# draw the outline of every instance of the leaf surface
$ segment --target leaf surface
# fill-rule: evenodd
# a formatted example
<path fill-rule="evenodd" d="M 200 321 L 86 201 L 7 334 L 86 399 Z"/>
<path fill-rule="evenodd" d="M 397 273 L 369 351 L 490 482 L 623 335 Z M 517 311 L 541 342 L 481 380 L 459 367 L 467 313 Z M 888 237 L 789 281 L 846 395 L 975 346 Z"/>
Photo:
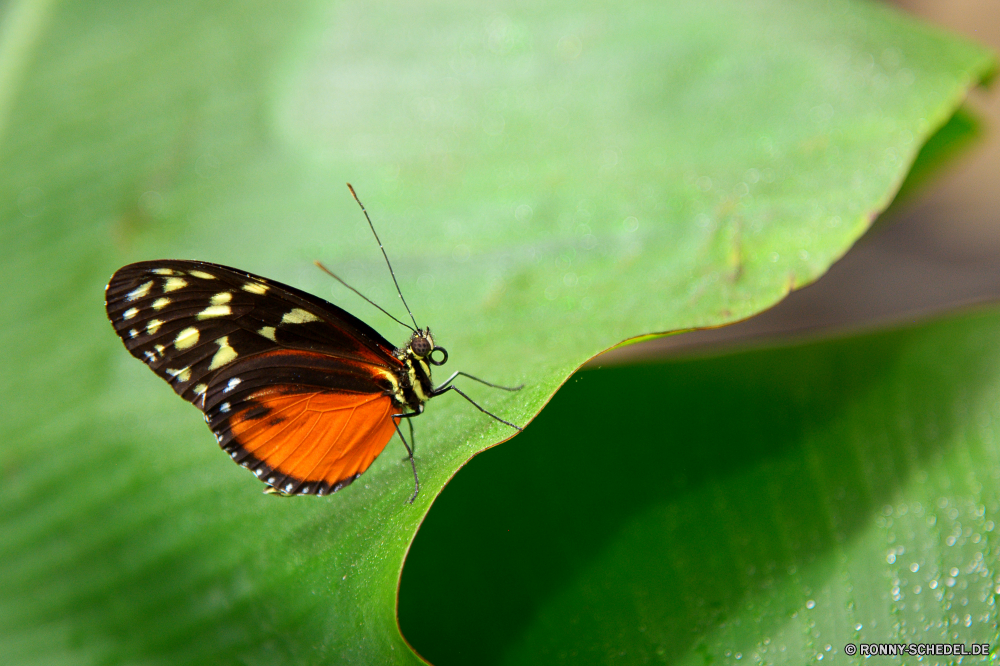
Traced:
<path fill-rule="evenodd" d="M 122 349 L 103 315 L 102 290 L 109 275 L 125 262 L 161 258 L 199 259 L 232 265 L 307 289 L 364 317 L 395 341 L 405 334 L 310 265 L 320 258 L 370 296 L 401 314 L 376 246 L 342 183 L 352 181 L 373 215 L 418 321 L 451 351 L 451 367 L 527 388 L 512 397 L 469 386 L 477 401 L 514 422 L 527 423 L 574 370 L 593 355 L 634 336 L 722 323 L 754 313 L 821 275 L 887 205 L 918 149 L 993 65 L 989 53 L 872 3 L 646 3 L 624 13 L 596 3 L 403 5 L 360 3 L 51 3 L 22 1 L 5 5 L 0 50 L 0 281 L 6 286 L 0 331 L 0 415 L 7 435 L 1 451 L 0 640 L 8 663 L 415 663 L 395 624 L 395 590 L 405 552 L 433 498 L 469 457 L 512 434 L 453 395 L 436 400 L 420 422 L 416 442 L 424 492 L 413 507 L 404 503 L 412 488 L 401 448 L 392 446 L 354 486 L 328 501 L 283 501 L 259 495 L 259 484 L 223 456 L 195 413 Z"/>
<path fill-rule="evenodd" d="M 436 664 L 603 663 L 795 663 L 844 658 L 847 643 L 938 643 L 997 644 L 996 602 L 1000 587 L 997 551 L 1000 509 L 1000 309 L 995 307 L 905 329 L 706 358 L 581 372 L 564 387 L 524 435 L 475 459 L 443 492 L 415 541 L 401 581 L 401 627 L 418 650 Z M 893 663 L 918 661 L 911 654 Z"/>

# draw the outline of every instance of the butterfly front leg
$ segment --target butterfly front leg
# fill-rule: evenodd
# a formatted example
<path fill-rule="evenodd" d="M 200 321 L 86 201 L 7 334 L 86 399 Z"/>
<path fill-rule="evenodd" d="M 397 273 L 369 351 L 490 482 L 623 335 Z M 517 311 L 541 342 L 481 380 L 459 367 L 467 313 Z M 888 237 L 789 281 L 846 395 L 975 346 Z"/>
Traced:
<path fill-rule="evenodd" d="M 515 387 L 507 387 L 493 384 L 461 371 L 456 371 L 447 380 L 437 387 L 432 390 L 431 397 L 435 397 L 443 394 L 449 391 L 453 391 L 458 394 L 486 415 L 519 431 L 524 431 L 521 427 L 509 422 L 490 412 L 478 404 L 469 396 L 451 383 L 459 376 L 463 376 L 491 387 L 508 391 L 517 391 L 522 389 L 523 385 Z"/>
<path fill-rule="evenodd" d="M 524 386 L 523 384 L 515 387 L 508 387 L 494 384 L 481 379 L 461 371 L 455 371 L 450 377 L 437 387 L 432 390 L 432 397 L 442 394 L 451 388 L 450 385 L 458 376 L 463 376 L 493 388 L 512 392 L 521 390 Z"/>

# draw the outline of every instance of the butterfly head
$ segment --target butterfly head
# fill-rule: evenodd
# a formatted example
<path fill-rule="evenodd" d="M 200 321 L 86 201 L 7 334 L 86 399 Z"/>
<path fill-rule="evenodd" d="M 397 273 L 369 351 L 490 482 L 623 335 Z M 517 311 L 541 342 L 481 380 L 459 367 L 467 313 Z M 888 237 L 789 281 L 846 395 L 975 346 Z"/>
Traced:
<path fill-rule="evenodd" d="M 444 365 L 448 359 L 448 352 L 442 347 L 436 346 L 429 328 L 417 329 L 412 335 L 406 347 L 407 351 L 419 360 L 424 361 L 436 366 Z"/>

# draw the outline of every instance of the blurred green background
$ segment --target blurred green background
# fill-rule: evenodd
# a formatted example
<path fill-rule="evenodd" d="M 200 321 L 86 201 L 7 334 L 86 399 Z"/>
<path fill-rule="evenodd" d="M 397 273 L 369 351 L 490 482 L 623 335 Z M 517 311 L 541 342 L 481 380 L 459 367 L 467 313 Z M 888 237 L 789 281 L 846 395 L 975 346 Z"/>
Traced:
<path fill-rule="evenodd" d="M 426 514 L 399 599 L 403 632 L 422 654 L 440 663 L 511 660 L 736 661 L 774 642 L 773 661 L 836 653 L 849 638 L 888 640 L 921 632 L 954 640 L 980 640 L 994 626 L 990 531 L 996 508 L 990 312 L 896 334 L 673 365 L 587 373 L 516 440 L 455 478 L 455 503 L 426 513 L 445 484 L 471 457 L 511 435 L 452 395 L 434 402 L 419 423 L 416 451 L 424 492 L 412 507 L 407 466 L 393 447 L 349 490 L 320 501 L 263 497 L 258 482 L 226 460 L 195 413 L 122 349 L 104 318 L 101 292 L 110 273 L 127 262 L 164 256 L 226 263 L 310 290 L 364 317 L 393 341 L 404 333 L 310 266 L 320 258 L 377 301 L 395 306 L 380 255 L 343 183 L 351 180 L 374 217 L 414 313 L 452 353 L 450 366 L 527 388 L 516 396 L 470 387 L 486 407 L 527 424 L 581 364 L 625 340 L 747 318 L 821 276 L 887 207 L 921 149 L 995 65 L 988 50 L 877 4 L 841 1 L 796 3 L 476 4 L 288 3 L 6 3 L 0 16 L 0 278 L 7 287 L 0 321 L 1 419 L 8 437 L 0 452 L 0 655 L 5 663 L 417 663 L 396 625 L 396 592 L 405 554 Z M 913 502 L 940 510 L 951 531 L 878 532 Z M 538 520 L 511 552 L 490 544 L 495 526 L 526 515 Z M 917 563 L 920 583 L 938 605 L 904 602 L 901 568 Z M 911 450 L 891 483 L 875 462 Z M 849 476 L 842 485 L 803 475 L 829 465 Z M 503 553 L 519 584 L 494 574 Z M 867 412 L 859 403 L 869 390 L 885 408 Z M 921 420 L 961 408 L 968 417 Z M 920 383 L 940 375 L 948 391 Z M 919 546 L 922 558 L 894 560 Z M 975 134 L 973 121 L 953 141 Z"/>

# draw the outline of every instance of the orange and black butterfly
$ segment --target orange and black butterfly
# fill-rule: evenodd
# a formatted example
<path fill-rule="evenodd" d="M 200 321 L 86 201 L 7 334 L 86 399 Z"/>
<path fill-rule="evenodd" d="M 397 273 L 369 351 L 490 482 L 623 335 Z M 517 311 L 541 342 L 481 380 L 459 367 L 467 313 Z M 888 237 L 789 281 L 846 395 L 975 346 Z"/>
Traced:
<path fill-rule="evenodd" d="M 414 475 L 414 500 L 420 488 L 412 448 L 412 417 L 422 414 L 426 400 L 453 390 L 486 414 L 514 428 L 521 428 L 483 409 L 452 383 L 459 375 L 505 391 L 521 389 L 494 385 L 458 371 L 437 387 L 431 382 L 431 366 L 445 365 L 448 351 L 435 344 L 429 328 L 419 328 L 410 312 L 413 324 L 411 336 L 404 346 L 396 348 L 371 327 L 332 303 L 289 286 L 229 267 L 199 261 L 165 260 L 131 264 L 115 272 L 106 288 L 106 313 L 129 352 L 168 382 L 177 394 L 201 409 L 221 448 L 270 487 L 265 492 L 287 495 L 326 495 L 349 485 L 367 469 L 396 433 L 406 448 Z M 407 442 L 398 426 L 404 418 L 410 423 L 411 444 Z"/>

